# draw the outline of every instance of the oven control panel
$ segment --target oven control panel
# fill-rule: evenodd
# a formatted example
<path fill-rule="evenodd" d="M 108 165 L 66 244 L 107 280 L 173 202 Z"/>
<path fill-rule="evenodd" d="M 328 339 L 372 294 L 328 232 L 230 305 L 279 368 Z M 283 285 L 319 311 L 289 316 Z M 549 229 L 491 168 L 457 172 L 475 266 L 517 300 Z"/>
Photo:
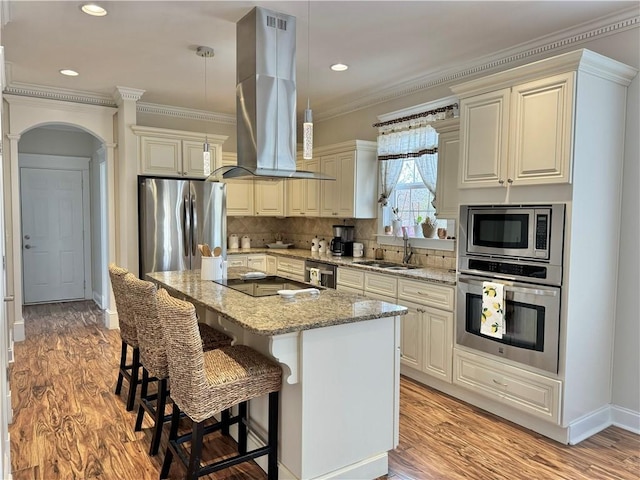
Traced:
<path fill-rule="evenodd" d="M 518 264 L 476 259 L 469 259 L 468 268 L 473 270 L 477 270 L 489 273 L 496 273 L 524 277 L 543 279 L 547 278 L 547 267 L 543 265 Z"/>

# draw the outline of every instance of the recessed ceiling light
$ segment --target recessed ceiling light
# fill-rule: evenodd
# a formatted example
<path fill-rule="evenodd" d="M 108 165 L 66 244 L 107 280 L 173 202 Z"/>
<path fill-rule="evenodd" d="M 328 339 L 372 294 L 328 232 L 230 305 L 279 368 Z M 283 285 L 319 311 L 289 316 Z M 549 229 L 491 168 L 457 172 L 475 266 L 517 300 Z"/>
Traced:
<path fill-rule="evenodd" d="M 108 15 L 107 14 L 107 10 L 102 7 L 96 4 L 86 4 L 82 5 L 81 10 L 85 13 L 92 16 L 97 16 L 99 17 Z"/>
<path fill-rule="evenodd" d="M 345 71 L 349 68 L 348 65 L 340 63 L 337 63 L 330 66 L 331 70 L 341 72 L 341 71 Z"/>
<path fill-rule="evenodd" d="M 62 75 L 69 76 L 78 76 L 79 74 L 78 72 L 70 69 L 63 69 L 59 71 Z"/>

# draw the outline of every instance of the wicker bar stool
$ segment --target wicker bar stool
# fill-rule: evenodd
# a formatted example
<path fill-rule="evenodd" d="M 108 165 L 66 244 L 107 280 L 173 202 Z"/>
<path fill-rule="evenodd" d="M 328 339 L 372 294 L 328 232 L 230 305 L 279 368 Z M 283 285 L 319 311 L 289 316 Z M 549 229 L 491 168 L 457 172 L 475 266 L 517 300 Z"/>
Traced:
<path fill-rule="evenodd" d="M 158 315 L 157 290 L 155 284 L 137 278 L 131 274 L 127 274 L 124 278 L 127 302 L 136 322 L 139 344 L 140 357 L 143 369 L 143 374 L 140 400 L 135 427 L 135 431 L 141 431 L 145 411 L 154 421 L 153 432 L 149 451 L 149 455 L 154 455 L 158 452 L 163 426 L 171 417 L 164 414 L 169 392 L 169 371 L 164 338 Z M 198 326 L 204 351 L 231 345 L 232 338 L 201 322 Z M 148 394 L 149 382 L 157 381 L 157 393 Z"/>
<path fill-rule="evenodd" d="M 138 336 L 136 327 L 133 315 L 130 311 L 128 303 L 125 298 L 126 290 L 124 286 L 124 278 L 129 272 L 125 269 L 111 263 L 108 268 L 117 309 L 119 322 L 119 328 L 121 339 L 121 354 L 118 377 L 115 393 L 120 396 L 124 377 L 129 383 L 126 406 L 127 411 L 132 411 L 134 406 L 137 386 L 141 382 L 139 378 L 140 364 Z M 132 362 L 127 364 L 128 347 L 132 348 Z"/>
<path fill-rule="evenodd" d="M 163 289 L 158 294 L 159 315 L 165 339 L 171 382 L 171 397 L 174 403 L 169 441 L 160 475 L 160 479 L 167 478 L 174 455 L 178 457 L 187 469 L 186 479 L 193 479 L 268 454 L 268 480 L 278 480 L 277 456 L 279 393 L 281 386 L 282 370 L 276 363 L 248 347 L 240 345 L 204 352 L 199 341 L 195 310 L 192 304 L 173 298 Z M 205 426 L 205 421 L 233 405 L 239 405 L 240 414 L 230 419 L 231 424 L 238 423 L 238 455 L 201 466 L 202 445 L 204 434 L 221 429 L 221 423 Z M 249 400 L 269 393 L 268 440 L 265 446 L 247 452 L 247 431 L 249 426 L 246 418 L 247 404 Z M 181 411 L 192 420 L 192 431 L 178 437 L 178 428 Z M 188 458 L 183 446 L 184 442 L 191 442 L 191 452 Z"/>

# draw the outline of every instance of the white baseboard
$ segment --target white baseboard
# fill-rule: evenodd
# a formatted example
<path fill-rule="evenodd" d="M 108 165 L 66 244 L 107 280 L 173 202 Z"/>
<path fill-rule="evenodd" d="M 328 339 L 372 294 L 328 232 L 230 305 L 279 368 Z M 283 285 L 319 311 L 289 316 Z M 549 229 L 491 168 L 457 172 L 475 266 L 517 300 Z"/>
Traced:
<path fill-rule="evenodd" d="M 388 471 L 388 453 L 384 452 L 354 464 L 326 474 L 313 478 L 313 480 L 336 480 L 340 479 L 359 480 L 367 480 L 387 475 Z M 254 432 L 249 429 L 247 439 L 247 446 L 248 450 L 264 447 L 267 443 Z M 278 462 L 278 480 L 299 480 L 299 477 L 285 467 L 282 463 Z M 267 456 L 263 456 L 253 460 L 260 466 L 262 470 L 267 471 Z M 230 434 L 237 442 L 237 425 L 232 425 L 230 429 Z M 219 422 L 221 419 L 218 413 L 215 417 Z"/>
<path fill-rule="evenodd" d="M 610 405 L 606 405 L 575 421 L 570 424 L 568 434 L 569 440 L 569 444 L 574 445 L 605 429 L 611 425 L 611 410 Z"/>
<path fill-rule="evenodd" d="M 21 317 L 15 321 L 13 325 L 13 338 L 14 342 L 20 342 L 25 340 L 26 338 L 24 319 Z"/>
<path fill-rule="evenodd" d="M 116 311 L 111 311 L 113 310 L 106 309 L 105 312 L 104 323 L 105 321 L 105 327 L 109 329 L 118 329 L 119 327 L 118 315 Z"/>
<path fill-rule="evenodd" d="M 634 411 L 620 406 L 612 405 L 611 410 L 611 423 L 616 426 L 640 435 L 640 412 Z"/>

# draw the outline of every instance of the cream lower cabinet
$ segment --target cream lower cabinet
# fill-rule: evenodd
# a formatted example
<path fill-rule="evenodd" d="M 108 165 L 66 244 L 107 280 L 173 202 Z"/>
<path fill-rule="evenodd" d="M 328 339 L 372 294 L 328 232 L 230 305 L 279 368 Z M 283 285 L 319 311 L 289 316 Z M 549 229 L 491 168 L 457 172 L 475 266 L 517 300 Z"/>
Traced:
<path fill-rule="evenodd" d="M 302 260 L 284 257 L 277 257 L 277 274 L 284 277 L 299 281 L 304 281 L 305 271 L 304 269 L 306 261 Z"/>
<path fill-rule="evenodd" d="M 227 256 L 227 266 L 228 268 L 233 267 L 247 267 L 247 255 L 236 254 L 232 254 Z"/>
<path fill-rule="evenodd" d="M 264 254 L 229 254 L 227 257 L 227 267 L 246 267 L 251 269 L 268 273 L 267 268 L 267 256 Z"/>
<path fill-rule="evenodd" d="M 410 312 L 404 317 L 401 334 L 401 363 L 415 369 L 449 383 L 452 381 L 453 330 L 454 326 L 454 287 L 401 278 L 398 281 L 398 304 L 408 307 Z"/>
<path fill-rule="evenodd" d="M 540 73 L 541 78 L 523 83 L 517 83 L 518 74 L 525 78 L 532 75 L 524 66 L 520 72 L 495 75 L 481 80 L 484 91 L 489 88 L 491 78 L 495 77 L 496 84 L 504 84 L 501 78 L 511 75 L 513 84 L 509 87 L 477 94 L 479 81 L 473 81 L 451 88 L 460 98 L 460 165 L 459 188 L 467 188 L 548 184 L 570 183 L 572 179 L 572 168 L 575 84 L 576 72 L 568 72 L 550 76 Z"/>
<path fill-rule="evenodd" d="M 269 255 L 265 255 L 266 261 L 266 272 L 270 275 L 276 275 L 277 273 L 277 257 Z"/>
<path fill-rule="evenodd" d="M 264 254 L 251 254 L 247 256 L 247 267 L 253 270 L 257 270 L 259 271 L 266 272 L 267 268 L 266 255 Z"/>
<path fill-rule="evenodd" d="M 351 293 L 357 293 L 362 294 L 364 291 L 364 271 L 359 270 L 352 268 L 339 267 L 337 270 L 336 285 L 336 290 Z"/>
<path fill-rule="evenodd" d="M 454 383 L 519 410 L 557 424 L 560 424 L 560 411 L 562 382 L 478 355 L 456 348 L 454 352 Z"/>
<path fill-rule="evenodd" d="M 134 133 L 138 136 L 139 146 L 139 170 L 141 175 L 154 175 L 174 177 L 205 178 L 203 159 L 203 145 L 206 139 L 210 145 L 212 171 L 221 161 L 223 142 L 228 138 L 227 136 L 165 129 L 141 126 L 131 126 Z"/>
<path fill-rule="evenodd" d="M 320 210 L 319 215 L 323 217 L 346 218 L 377 218 L 377 144 L 373 142 L 357 140 L 320 148 L 314 150 L 314 157 L 319 157 L 321 173 L 337 180 L 333 181 L 327 180 L 320 181 Z"/>
<path fill-rule="evenodd" d="M 423 357 L 422 353 L 423 349 L 423 320 L 421 310 L 421 306 L 407 302 L 402 302 L 402 305 L 408 308 L 408 313 L 401 317 L 401 363 L 417 370 L 422 370 L 423 361 Z"/>

